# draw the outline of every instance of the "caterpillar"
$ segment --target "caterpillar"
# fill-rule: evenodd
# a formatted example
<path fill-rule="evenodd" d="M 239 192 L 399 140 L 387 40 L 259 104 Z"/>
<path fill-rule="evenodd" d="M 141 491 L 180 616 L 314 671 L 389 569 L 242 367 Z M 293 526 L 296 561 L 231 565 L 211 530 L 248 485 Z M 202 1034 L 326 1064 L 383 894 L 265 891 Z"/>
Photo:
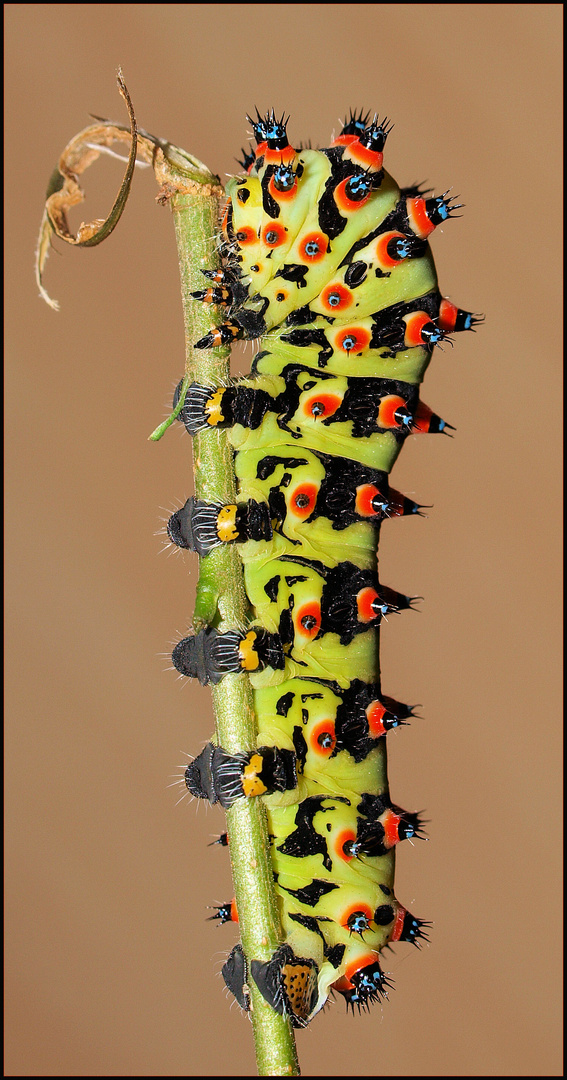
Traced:
<path fill-rule="evenodd" d="M 419 389 L 434 349 L 459 331 L 472 330 L 482 317 L 459 308 L 440 294 L 428 237 L 461 206 L 448 192 L 438 196 L 417 186 L 400 188 L 383 167 L 383 152 L 392 124 L 362 111 L 351 113 L 327 149 L 295 148 L 288 142 L 286 117 L 271 112 L 250 118 L 256 144 L 243 151 L 242 174 L 228 180 L 220 230 L 220 270 L 204 270 L 208 285 L 192 294 L 196 300 L 224 306 L 224 321 L 195 343 L 197 350 L 258 338 L 250 375 L 223 385 L 178 386 L 173 404 L 190 435 L 224 426 L 232 442 L 238 497 L 232 504 L 190 498 L 167 522 L 170 541 L 205 558 L 218 544 L 238 544 L 250 610 L 249 625 L 222 632 L 212 625 L 182 639 L 172 651 L 173 665 L 182 675 L 215 685 L 228 673 L 241 673 L 252 681 L 258 732 L 256 748 L 231 755 L 212 740 L 184 771 L 188 792 L 228 809 L 240 798 L 263 798 L 267 810 L 273 871 L 284 937 L 269 962 L 248 958 L 237 944 L 223 966 L 224 981 L 243 1009 L 248 1009 L 250 978 L 273 1008 L 303 1028 L 336 992 L 354 1012 L 386 997 L 391 983 L 380 967 L 379 952 L 398 941 L 419 946 L 428 939 L 429 923 L 409 912 L 394 894 L 395 845 L 424 835 L 421 815 L 399 808 L 390 797 L 387 774 L 387 735 L 412 720 L 415 709 L 384 694 L 378 654 L 381 623 L 391 615 L 412 608 L 419 598 L 397 592 L 379 579 L 377 550 L 382 521 L 421 513 L 422 506 L 389 486 L 389 474 L 409 434 L 450 432 L 452 427 L 420 400 Z M 232 900 L 210 917 L 224 923 L 239 919 Z"/>

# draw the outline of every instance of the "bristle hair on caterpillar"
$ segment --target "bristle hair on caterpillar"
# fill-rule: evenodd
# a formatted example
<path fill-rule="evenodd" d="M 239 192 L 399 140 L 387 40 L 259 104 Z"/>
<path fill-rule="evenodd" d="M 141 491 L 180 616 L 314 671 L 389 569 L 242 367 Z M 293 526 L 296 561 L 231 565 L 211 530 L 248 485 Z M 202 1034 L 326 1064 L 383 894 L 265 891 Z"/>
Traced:
<path fill-rule="evenodd" d="M 242 173 L 228 180 L 219 233 L 220 269 L 203 270 L 204 286 L 192 293 L 195 300 L 223 308 L 223 319 L 193 345 L 200 351 L 242 340 L 258 341 L 249 376 L 224 382 L 180 384 L 173 402 L 188 433 L 205 440 L 212 429 L 226 429 L 233 451 L 237 500 L 189 498 L 170 518 L 166 529 L 171 542 L 206 559 L 219 545 L 238 545 L 251 618 L 245 627 L 203 626 L 174 646 L 172 664 L 183 675 L 215 686 L 230 673 L 251 681 L 257 727 L 256 746 L 231 754 L 213 739 L 184 770 L 188 792 L 228 810 L 240 799 L 263 799 L 268 817 L 271 861 L 283 937 L 269 960 L 247 955 L 237 943 L 222 968 L 225 984 L 244 1012 L 250 1009 L 250 984 L 297 1028 L 305 1027 L 333 995 L 356 1013 L 387 997 L 392 983 L 379 964 L 382 949 L 403 942 L 419 947 L 428 940 L 429 923 L 409 912 L 395 894 L 395 850 L 400 841 L 424 837 L 422 816 L 399 807 L 390 796 L 387 772 L 388 734 L 415 720 L 415 707 L 394 700 L 382 686 L 379 651 L 381 624 L 389 615 L 411 609 L 417 599 L 382 583 L 376 559 L 381 528 L 400 529 L 398 518 L 421 516 L 422 505 L 390 486 L 389 475 L 407 438 L 455 430 L 421 400 L 420 387 L 435 349 L 461 331 L 472 331 L 483 317 L 458 307 L 440 292 L 430 245 L 432 232 L 461 206 L 448 191 L 438 196 L 415 185 L 400 188 L 382 165 L 392 122 L 366 110 L 351 111 L 329 146 L 317 150 L 289 143 L 287 116 L 257 112 L 248 118 L 255 144 L 242 151 Z M 221 924 L 239 921 L 235 901 L 227 900 L 209 918 Z M 227 846 L 226 833 L 211 843 Z"/>

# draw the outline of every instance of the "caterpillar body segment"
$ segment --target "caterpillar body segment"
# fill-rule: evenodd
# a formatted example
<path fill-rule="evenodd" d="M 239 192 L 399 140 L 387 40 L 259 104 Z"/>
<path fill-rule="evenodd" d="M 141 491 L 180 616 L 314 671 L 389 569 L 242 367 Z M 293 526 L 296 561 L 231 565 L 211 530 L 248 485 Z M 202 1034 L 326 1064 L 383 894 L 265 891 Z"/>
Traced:
<path fill-rule="evenodd" d="M 303 1028 L 335 992 L 355 1011 L 387 997 L 390 983 L 380 966 L 379 952 L 396 942 L 423 944 L 429 924 L 409 913 L 394 895 L 395 848 L 400 841 L 424 836 L 420 815 L 400 809 L 389 796 L 386 737 L 412 719 L 414 711 L 382 691 L 378 648 L 382 624 L 417 600 L 380 583 L 376 553 L 383 521 L 420 514 L 422 506 L 389 486 L 389 474 L 406 439 L 421 433 L 449 433 L 453 428 L 421 401 L 420 387 L 434 350 L 483 319 L 446 299 L 439 289 L 428 237 L 461 206 L 446 192 L 440 197 L 416 187 L 400 188 L 382 166 L 390 124 L 362 111 L 351 113 L 329 148 L 297 149 L 289 143 L 286 118 L 271 113 L 249 118 L 257 146 L 243 152 L 244 175 L 230 179 L 222 221 L 222 270 L 204 272 L 211 284 L 193 294 L 196 299 L 225 306 L 224 320 L 194 345 L 203 349 L 243 338 L 259 341 L 250 376 L 223 386 L 191 384 L 178 417 L 191 435 L 226 427 L 234 450 L 237 500 L 206 503 L 192 497 L 171 517 L 166 530 L 172 542 L 206 557 L 218 544 L 236 543 L 241 553 L 251 624 L 223 632 L 209 626 L 177 643 L 172 661 L 180 673 L 210 684 L 238 672 L 252 681 L 258 729 L 256 747 L 232 755 L 211 741 L 185 770 L 189 792 L 229 809 L 238 798 L 262 798 L 268 812 L 271 856 L 284 939 L 271 958 L 246 957 L 236 945 L 223 968 L 225 983 L 243 1009 L 249 1008 L 251 981 L 275 1010 Z M 211 917 L 223 923 L 238 919 L 231 901 Z"/>

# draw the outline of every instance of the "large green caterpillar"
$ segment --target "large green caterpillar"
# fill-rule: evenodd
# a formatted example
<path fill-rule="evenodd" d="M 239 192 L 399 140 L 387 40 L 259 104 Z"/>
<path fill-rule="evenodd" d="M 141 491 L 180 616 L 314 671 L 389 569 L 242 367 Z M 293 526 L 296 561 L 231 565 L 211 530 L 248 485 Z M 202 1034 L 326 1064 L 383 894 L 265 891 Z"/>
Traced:
<path fill-rule="evenodd" d="M 415 187 L 400 190 L 382 166 L 388 122 L 353 112 L 329 148 L 296 150 L 288 143 L 285 120 L 271 113 L 252 121 L 257 147 L 243 156 L 244 175 L 229 180 L 222 224 L 222 271 L 206 271 L 213 285 L 194 294 L 197 299 L 226 305 L 226 321 L 195 344 L 203 349 L 244 338 L 261 340 L 249 377 L 225 386 L 191 384 L 181 403 L 179 417 L 192 435 L 220 425 L 230 428 L 239 500 L 232 506 L 189 499 L 167 524 L 171 540 L 205 557 L 219 543 L 239 544 L 251 614 L 250 626 L 222 633 L 211 626 L 178 642 L 172 662 L 182 674 L 215 684 L 228 672 L 247 672 L 253 684 L 258 730 L 256 751 L 232 755 L 211 742 L 186 769 L 188 791 L 228 808 L 239 798 L 263 797 L 268 812 L 272 859 L 284 939 L 269 962 L 249 961 L 237 945 L 223 968 L 226 983 L 244 1009 L 248 1006 L 247 983 L 252 977 L 266 1000 L 296 1026 L 304 1026 L 336 990 L 353 1010 L 387 995 L 388 981 L 380 969 L 379 952 L 392 942 L 427 939 L 427 924 L 400 905 L 394 894 L 395 844 L 421 834 L 420 816 L 400 809 L 389 798 L 385 735 L 411 718 L 413 710 L 382 693 L 379 660 L 379 626 L 386 615 L 412 606 L 413 599 L 380 584 L 376 550 L 383 519 L 420 512 L 419 505 L 389 487 L 388 476 L 406 437 L 413 432 L 442 432 L 449 426 L 419 400 L 419 387 L 434 349 L 450 332 L 472 328 L 479 318 L 441 297 L 427 236 L 457 208 L 447 193 L 435 198 Z M 227 903 L 214 916 L 224 921 L 237 918 L 234 903 Z"/>

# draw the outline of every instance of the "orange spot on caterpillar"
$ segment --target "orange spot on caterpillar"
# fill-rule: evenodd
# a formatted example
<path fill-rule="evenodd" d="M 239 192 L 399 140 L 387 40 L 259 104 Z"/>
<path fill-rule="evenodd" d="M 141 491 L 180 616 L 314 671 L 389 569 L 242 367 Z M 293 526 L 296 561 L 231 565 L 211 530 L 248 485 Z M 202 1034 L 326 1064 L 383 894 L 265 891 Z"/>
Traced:
<path fill-rule="evenodd" d="M 402 233 L 397 231 L 391 231 L 385 233 L 378 237 L 375 247 L 375 256 L 381 269 L 386 270 L 390 269 L 400 264 L 404 260 L 400 258 L 393 258 L 388 251 L 388 245 L 393 238 L 400 238 L 407 241 L 407 237 Z"/>
<path fill-rule="evenodd" d="M 294 621 L 299 634 L 311 640 L 316 637 L 320 629 L 321 623 L 321 609 L 318 601 L 311 601 L 301 606 L 295 614 Z"/>
<path fill-rule="evenodd" d="M 323 232 L 313 232 L 306 235 L 301 241 L 299 247 L 299 257 L 309 263 L 315 263 L 321 261 L 327 253 L 328 239 Z"/>
<path fill-rule="evenodd" d="M 333 720 L 324 720 L 313 726 L 310 732 L 309 739 L 312 750 L 318 755 L 324 757 L 329 757 L 333 751 L 336 745 L 336 741 L 335 726 Z"/>
<path fill-rule="evenodd" d="M 362 936 L 362 933 L 370 928 L 370 924 L 373 920 L 373 911 L 369 905 L 365 903 L 356 903 L 350 905 L 339 917 L 340 924 L 347 929 Z"/>
<path fill-rule="evenodd" d="M 377 172 L 382 168 L 383 160 L 383 153 L 380 151 L 376 151 L 362 145 L 357 137 L 348 146 L 345 156 L 368 171 L 373 172 Z"/>
<path fill-rule="evenodd" d="M 394 925 L 390 939 L 390 941 L 398 941 L 400 938 L 403 930 L 405 917 L 407 913 L 406 909 L 399 905 L 398 908 Z"/>
<path fill-rule="evenodd" d="M 365 328 L 357 326 L 358 327 L 347 327 L 340 330 L 335 339 L 335 347 L 347 353 L 359 353 L 366 349 L 370 343 L 371 339 L 371 332 Z"/>
<path fill-rule="evenodd" d="M 397 395 L 389 395 L 381 400 L 378 412 L 378 423 L 379 427 L 392 429 L 399 428 L 406 426 L 403 418 L 409 416 L 405 400 L 401 397 Z"/>
<path fill-rule="evenodd" d="M 418 197 L 413 198 L 408 198 L 406 206 L 409 223 L 416 236 L 422 239 L 424 239 L 434 231 L 435 226 L 430 220 L 427 213 L 425 199 Z"/>
<path fill-rule="evenodd" d="M 351 846 L 356 840 L 356 834 L 353 830 L 347 829 L 337 833 L 334 841 L 335 845 L 335 852 L 337 856 L 347 862 L 355 857 L 350 850 Z"/>
<path fill-rule="evenodd" d="M 377 612 L 373 606 L 376 601 L 380 599 L 378 594 L 375 589 L 368 587 L 363 589 L 358 593 L 356 598 L 359 621 L 363 623 L 369 623 L 373 621 L 377 618 Z"/>
<path fill-rule="evenodd" d="M 333 983 L 333 987 L 338 990 L 346 990 L 353 989 L 352 979 L 358 972 L 367 967 L 376 963 L 378 954 L 374 951 L 369 951 L 369 953 L 347 964 L 345 974 L 340 979 Z"/>
<path fill-rule="evenodd" d="M 288 145 L 282 149 L 270 149 L 266 143 L 266 147 L 263 152 L 266 164 L 280 165 L 281 164 L 288 165 L 293 164 L 296 155 L 296 151 L 292 146 Z M 259 157 L 260 146 L 256 151 L 256 157 Z"/>
<path fill-rule="evenodd" d="M 398 827 L 401 821 L 401 816 L 395 813 L 391 810 L 387 810 L 382 818 L 382 822 L 384 829 L 384 835 L 385 845 L 389 848 L 393 847 L 398 843 L 400 839 L 398 831 Z"/>
<path fill-rule="evenodd" d="M 305 483 L 295 489 L 290 498 L 290 507 L 294 516 L 303 520 L 311 515 L 315 507 L 318 493 L 318 487 L 312 483 Z"/>
<path fill-rule="evenodd" d="M 385 707 L 379 700 L 375 700 L 368 705 L 366 709 L 366 713 L 370 735 L 377 738 L 386 734 L 386 729 L 382 723 L 382 719 L 386 711 Z"/>
<path fill-rule="evenodd" d="M 236 238 L 240 246 L 242 247 L 256 242 L 258 238 L 255 230 L 250 226 L 241 226 L 236 233 Z"/>
<path fill-rule="evenodd" d="M 432 322 L 431 317 L 424 312 L 419 311 L 403 317 L 406 324 L 405 343 L 407 347 L 413 347 L 421 345 L 424 343 L 421 333 L 424 326 Z"/>
<path fill-rule="evenodd" d="M 271 176 L 269 181 L 268 188 L 269 192 L 276 202 L 280 203 L 283 201 L 290 201 L 296 197 L 298 188 L 296 178 L 292 187 L 288 190 L 282 190 L 275 185 L 273 176 Z"/>
<path fill-rule="evenodd" d="M 270 248 L 276 248 L 285 242 L 287 231 L 284 226 L 276 222 L 270 222 L 261 230 L 261 240 Z"/>
<path fill-rule="evenodd" d="M 456 306 L 446 299 L 442 299 L 439 310 L 438 324 L 444 331 L 449 332 L 454 329 L 459 309 Z"/>
<path fill-rule="evenodd" d="M 342 213 L 355 211 L 365 204 L 370 197 L 370 193 L 363 198 L 357 200 L 350 198 L 347 193 L 347 186 L 352 178 L 348 177 L 339 183 L 335 189 L 334 194 L 334 198 L 337 206 Z"/>
<path fill-rule="evenodd" d="M 378 496 L 381 504 L 383 501 L 380 490 L 375 485 L 369 484 L 360 485 L 360 486 L 356 489 L 355 510 L 360 516 L 372 518 L 377 516 L 380 512 L 381 506 L 377 510 L 372 501 Z"/>
<path fill-rule="evenodd" d="M 304 404 L 303 408 L 306 415 L 318 419 L 323 419 L 332 415 L 339 409 L 342 403 L 342 399 L 339 395 L 333 394 L 319 394 L 317 395 L 312 395 Z"/>
<path fill-rule="evenodd" d="M 329 312 L 336 313 L 344 310 L 350 306 L 353 302 L 353 295 L 351 291 L 339 282 L 328 285 L 322 292 L 320 298 L 322 304 Z"/>

